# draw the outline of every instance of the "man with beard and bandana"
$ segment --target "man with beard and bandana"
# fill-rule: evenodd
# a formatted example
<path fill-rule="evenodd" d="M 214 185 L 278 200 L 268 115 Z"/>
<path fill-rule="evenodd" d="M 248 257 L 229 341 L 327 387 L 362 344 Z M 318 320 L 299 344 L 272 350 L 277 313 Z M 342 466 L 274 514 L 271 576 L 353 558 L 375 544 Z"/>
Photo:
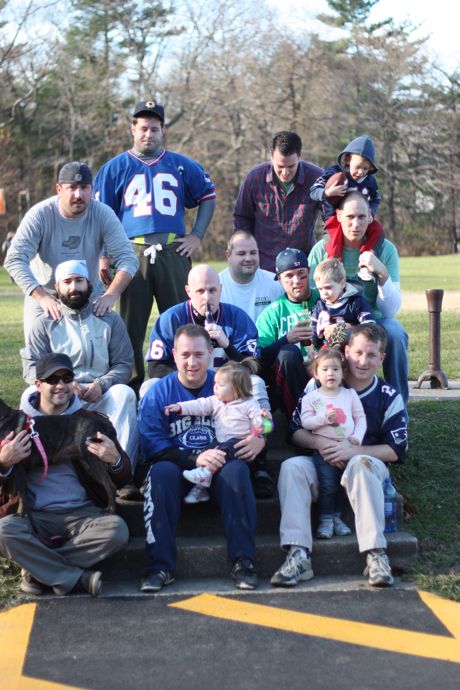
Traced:
<path fill-rule="evenodd" d="M 48 353 L 60 353 L 68 355 L 72 363 L 75 378 L 74 389 L 84 409 L 100 412 L 108 416 L 116 431 L 119 442 L 129 457 L 134 472 L 138 449 L 137 407 L 135 392 L 127 385 L 133 363 L 133 349 L 123 321 L 117 313 L 112 311 L 98 317 L 94 312 L 90 298 L 92 291 L 86 260 L 71 260 L 59 264 L 55 271 L 55 288 L 62 316 L 56 321 L 52 316 L 43 315 L 36 319 L 31 327 L 26 347 L 21 350 L 24 378 L 30 385 L 37 379 L 35 366 L 38 359 Z M 27 404 L 36 387 L 32 385 L 22 394 L 21 409 Z"/>

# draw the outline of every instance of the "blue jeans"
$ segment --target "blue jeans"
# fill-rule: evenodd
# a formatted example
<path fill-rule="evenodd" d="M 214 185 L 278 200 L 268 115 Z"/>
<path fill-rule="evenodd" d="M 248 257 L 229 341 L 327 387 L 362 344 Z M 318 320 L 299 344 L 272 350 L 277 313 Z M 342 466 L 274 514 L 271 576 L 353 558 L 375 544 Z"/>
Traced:
<path fill-rule="evenodd" d="M 386 330 L 388 340 L 385 358 L 383 362 L 383 372 L 385 381 L 392 385 L 397 391 L 401 393 L 406 409 L 409 396 L 408 381 L 408 335 L 404 330 L 401 324 L 395 318 L 381 318 L 376 321 Z"/>
<path fill-rule="evenodd" d="M 331 516 L 336 513 L 340 514 L 342 510 L 343 506 L 344 491 L 340 484 L 340 480 L 343 472 L 344 471 L 326 462 L 318 452 L 314 452 L 313 457 L 319 484 L 318 505 L 320 517 L 328 515 Z"/>

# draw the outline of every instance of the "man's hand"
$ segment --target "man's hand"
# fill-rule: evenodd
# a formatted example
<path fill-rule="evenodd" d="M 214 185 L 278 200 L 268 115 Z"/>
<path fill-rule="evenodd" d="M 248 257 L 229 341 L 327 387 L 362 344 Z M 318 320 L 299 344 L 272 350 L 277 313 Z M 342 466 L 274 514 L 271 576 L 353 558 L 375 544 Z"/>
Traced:
<path fill-rule="evenodd" d="M 185 256 L 190 257 L 195 250 L 200 246 L 201 240 L 197 235 L 189 234 L 184 237 L 175 239 L 174 242 L 177 245 L 176 252 L 180 254 Z"/>
<path fill-rule="evenodd" d="M 86 439 L 87 449 L 102 462 L 109 465 L 114 465 L 119 460 L 120 455 L 113 441 L 101 432 L 98 431 L 96 435 L 97 440 L 95 440 L 91 437 Z"/>
<path fill-rule="evenodd" d="M 54 298 L 50 295 L 46 294 L 38 298 L 39 305 L 44 313 L 55 320 L 59 320 L 62 315 L 62 309 L 60 303 Z"/>
<path fill-rule="evenodd" d="M 208 331 L 210 338 L 218 343 L 217 344 L 225 350 L 229 345 L 229 339 L 225 334 L 223 330 L 220 325 L 213 323 L 215 324 L 205 324 L 204 328 Z"/>
<path fill-rule="evenodd" d="M 342 469 L 345 467 L 350 458 L 359 453 L 359 447 L 351 444 L 347 439 L 343 441 L 327 441 L 323 444 L 321 444 L 319 451 L 324 460 L 330 464 Z"/>
<path fill-rule="evenodd" d="M 226 452 L 216 448 L 211 448 L 206 450 L 199 454 L 196 460 L 196 466 L 204 467 L 214 474 L 225 464 Z"/>
<path fill-rule="evenodd" d="M 30 435 L 28 431 L 22 430 L 15 436 L 13 431 L 10 432 L 0 444 L 0 471 L 4 472 L 14 465 L 29 457 L 31 453 L 32 448 Z"/>
<path fill-rule="evenodd" d="M 287 338 L 288 342 L 294 344 L 302 341 L 306 341 L 311 340 L 313 332 L 311 325 L 307 326 L 301 325 L 302 321 L 293 327 L 287 334 Z"/>
<path fill-rule="evenodd" d="M 246 462 L 253 462 L 265 446 L 265 440 L 259 436 L 255 436 L 251 434 L 234 445 L 236 452 L 234 456 Z"/>
<path fill-rule="evenodd" d="M 78 397 L 88 403 L 94 403 L 98 401 L 102 397 L 103 393 L 102 387 L 99 382 L 95 381 L 84 387 L 79 385 Z"/>
<path fill-rule="evenodd" d="M 359 255 L 359 268 L 365 267 L 373 274 L 378 278 L 379 284 L 383 285 L 389 277 L 388 271 L 386 267 L 377 257 L 372 251 L 366 251 Z"/>
<path fill-rule="evenodd" d="M 99 257 L 99 277 L 101 281 L 105 286 L 105 287 L 109 287 L 113 279 L 112 273 L 110 267 L 110 259 L 107 257 Z"/>
<path fill-rule="evenodd" d="M 106 292 L 99 298 L 94 301 L 93 306 L 93 311 L 96 316 L 101 316 L 112 311 L 113 308 L 117 299 L 117 297 L 113 295 Z"/>

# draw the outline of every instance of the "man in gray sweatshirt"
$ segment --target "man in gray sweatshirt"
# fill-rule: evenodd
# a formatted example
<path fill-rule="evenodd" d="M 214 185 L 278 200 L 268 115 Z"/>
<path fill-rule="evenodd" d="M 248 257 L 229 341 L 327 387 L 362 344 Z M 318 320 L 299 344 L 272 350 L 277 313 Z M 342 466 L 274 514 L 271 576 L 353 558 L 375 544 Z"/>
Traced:
<path fill-rule="evenodd" d="M 4 263 L 6 269 L 25 294 L 24 315 L 24 332 L 26 338 L 36 316 L 43 312 L 54 319 L 61 317 L 61 308 L 53 293 L 54 283 L 54 272 L 58 264 L 66 260 L 83 258 L 87 261 L 89 276 L 94 288 L 94 313 L 99 316 L 111 311 L 115 302 L 131 281 L 138 268 L 138 260 L 118 218 L 108 206 L 91 198 L 92 192 L 92 172 L 86 164 L 76 161 L 65 164 L 60 170 L 56 187 L 57 194 L 33 206 L 23 218 L 13 239 Z M 116 268 L 116 275 L 108 288 L 104 289 L 99 279 L 98 270 L 99 258 L 106 247 Z"/>

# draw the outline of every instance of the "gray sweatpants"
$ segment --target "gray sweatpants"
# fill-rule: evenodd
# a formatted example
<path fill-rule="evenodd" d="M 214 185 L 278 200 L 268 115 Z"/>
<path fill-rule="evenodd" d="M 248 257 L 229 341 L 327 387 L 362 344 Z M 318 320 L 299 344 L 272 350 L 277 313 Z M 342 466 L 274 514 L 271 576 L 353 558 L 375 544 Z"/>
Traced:
<path fill-rule="evenodd" d="M 360 553 L 376 548 L 386 548 L 387 543 L 384 534 L 384 501 L 382 484 L 388 473 L 388 469 L 382 461 L 367 455 L 357 455 L 350 459 L 342 476 L 341 483 L 345 488 L 355 515 L 355 525 Z M 278 491 L 281 508 L 280 539 L 282 548 L 295 545 L 312 550 L 311 503 L 318 498 L 318 480 L 312 457 L 307 456 L 296 456 L 282 462 L 278 484 Z"/>
<path fill-rule="evenodd" d="M 62 595 L 71 591 L 77 583 L 83 571 L 119 550 L 127 543 L 129 536 L 127 525 L 119 516 L 110 514 L 95 506 L 91 506 L 60 513 L 41 511 L 31 512 L 37 530 L 47 538 L 57 534 L 64 535 L 66 539 L 65 543 L 57 548 L 50 548 L 42 543 L 33 531 L 28 517 L 19 515 L 11 515 L 0 520 L 0 553 L 15 562 L 43 584 L 53 588 L 56 594 Z"/>

